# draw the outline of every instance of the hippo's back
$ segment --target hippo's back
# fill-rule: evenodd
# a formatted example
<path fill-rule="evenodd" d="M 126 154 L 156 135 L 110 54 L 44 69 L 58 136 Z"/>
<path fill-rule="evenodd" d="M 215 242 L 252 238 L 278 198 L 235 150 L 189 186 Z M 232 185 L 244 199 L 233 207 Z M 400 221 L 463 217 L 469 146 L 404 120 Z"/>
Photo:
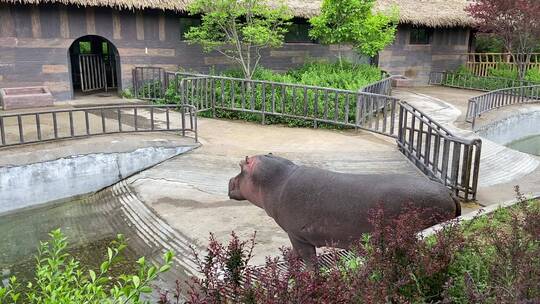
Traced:
<path fill-rule="evenodd" d="M 322 237 L 326 243 L 328 237 L 340 243 L 340 234 L 348 237 L 352 235 L 359 237 L 363 232 L 370 232 L 369 211 L 381 205 L 389 216 L 400 213 L 406 205 L 425 210 L 429 209 L 442 215 L 446 218 L 452 218 L 459 212 L 456 203 L 449 191 L 441 184 L 422 177 L 397 174 L 347 174 L 301 166 L 285 182 L 278 200 L 273 205 L 273 217 L 286 231 L 296 233 L 306 233 L 305 239 Z"/>

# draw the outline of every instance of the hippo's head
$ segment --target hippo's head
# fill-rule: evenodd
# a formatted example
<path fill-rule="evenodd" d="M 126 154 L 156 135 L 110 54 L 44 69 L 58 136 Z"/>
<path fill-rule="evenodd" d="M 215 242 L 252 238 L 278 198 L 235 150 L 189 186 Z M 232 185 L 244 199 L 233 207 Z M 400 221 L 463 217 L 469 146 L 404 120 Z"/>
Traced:
<path fill-rule="evenodd" d="M 276 185 L 283 181 L 285 176 L 297 165 L 286 159 L 268 154 L 247 157 L 239 163 L 241 171 L 238 175 L 230 179 L 229 184 L 229 198 L 236 200 L 248 200 L 259 207 L 264 208 L 262 202 L 265 195 L 270 193 Z"/>

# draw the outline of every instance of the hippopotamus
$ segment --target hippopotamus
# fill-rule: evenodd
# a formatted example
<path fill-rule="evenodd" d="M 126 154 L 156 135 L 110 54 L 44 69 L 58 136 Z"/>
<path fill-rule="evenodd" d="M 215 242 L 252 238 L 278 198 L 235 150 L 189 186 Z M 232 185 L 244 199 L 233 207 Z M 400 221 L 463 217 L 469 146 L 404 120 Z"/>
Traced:
<path fill-rule="evenodd" d="M 437 217 L 430 216 L 426 220 L 427 225 L 432 226 L 439 222 L 459 216 L 461 211 L 459 202 L 447 188 L 440 183 L 424 177 L 399 174 L 352 174 L 340 173 L 307 166 L 297 165 L 287 159 L 270 154 L 247 157 L 239 163 L 242 172 L 229 180 L 229 198 L 236 200 L 246 200 L 263 209 L 287 233 L 295 253 L 307 262 L 314 261 L 317 247 L 330 246 L 341 248 L 348 248 L 365 234 L 373 230 L 369 215 L 372 209 L 382 207 L 386 218 L 399 215 L 406 206 L 421 210 L 428 210 L 432 214 L 437 212 Z"/>

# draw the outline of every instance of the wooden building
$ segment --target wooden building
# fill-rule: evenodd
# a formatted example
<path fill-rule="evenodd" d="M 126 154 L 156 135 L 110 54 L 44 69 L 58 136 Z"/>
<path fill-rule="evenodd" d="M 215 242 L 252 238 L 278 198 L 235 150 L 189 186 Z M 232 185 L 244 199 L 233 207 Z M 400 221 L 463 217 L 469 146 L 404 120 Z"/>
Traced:
<path fill-rule="evenodd" d="M 182 37 L 189 26 L 199 22 L 184 12 L 187 0 L 138 1 L 130 0 L 0 0 L 0 88 L 43 85 L 48 87 L 57 100 L 72 99 L 79 91 L 90 92 L 106 88 L 111 92 L 131 87 L 132 68 L 136 66 L 158 66 L 173 70 L 181 69 L 204 72 L 211 68 L 221 69 L 230 65 L 223 57 L 216 53 L 205 54 L 199 46 L 186 44 Z M 464 63 L 465 57 L 460 55 L 468 51 L 470 21 L 463 10 L 467 0 L 428 1 L 420 0 L 413 1 L 379 0 L 377 9 L 386 9 L 394 5 L 398 7 L 401 17 L 401 22 L 395 43 L 380 54 L 378 62 L 381 67 L 389 72 L 416 78 L 418 83 L 425 83 L 429 71 L 452 68 Z M 335 58 L 337 48 L 318 44 L 309 39 L 307 18 L 316 14 L 320 7 L 320 1 L 299 1 L 287 0 L 287 4 L 295 14 L 294 25 L 283 48 L 271 50 L 264 57 L 263 66 L 277 70 L 285 70 L 308 59 Z M 423 10 L 417 15 L 420 6 Z"/>

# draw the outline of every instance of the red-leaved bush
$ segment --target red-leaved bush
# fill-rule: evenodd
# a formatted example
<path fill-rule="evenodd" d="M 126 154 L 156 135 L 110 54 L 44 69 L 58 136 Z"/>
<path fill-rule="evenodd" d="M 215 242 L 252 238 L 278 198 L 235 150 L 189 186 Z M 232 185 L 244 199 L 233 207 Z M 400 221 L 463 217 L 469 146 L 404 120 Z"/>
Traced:
<path fill-rule="evenodd" d="M 514 207 L 466 223 L 452 222 L 428 237 L 419 238 L 417 232 L 425 228 L 425 217 L 416 210 L 409 209 L 396 218 L 387 219 L 382 208 L 372 209 L 371 216 L 374 232 L 366 236 L 352 249 L 349 257 L 345 258 L 337 251 L 328 253 L 324 260 L 319 261 L 317 271 L 307 267 L 288 249 L 283 249 L 281 258 L 268 258 L 264 267 L 248 266 L 255 240 L 242 241 L 233 233 L 229 245 L 220 244 L 211 235 L 206 257 L 197 259 L 202 276 L 185 283 L 177 282 L 178 288 L 171 293 L 162 293 L 160 304 L 181 303 L 262 303 L 267 304 L 290 303 L 523 303 L 540 303 L 540 204 L 536 202 L 530 203 L 517 192 L 521 202 Z"/>

